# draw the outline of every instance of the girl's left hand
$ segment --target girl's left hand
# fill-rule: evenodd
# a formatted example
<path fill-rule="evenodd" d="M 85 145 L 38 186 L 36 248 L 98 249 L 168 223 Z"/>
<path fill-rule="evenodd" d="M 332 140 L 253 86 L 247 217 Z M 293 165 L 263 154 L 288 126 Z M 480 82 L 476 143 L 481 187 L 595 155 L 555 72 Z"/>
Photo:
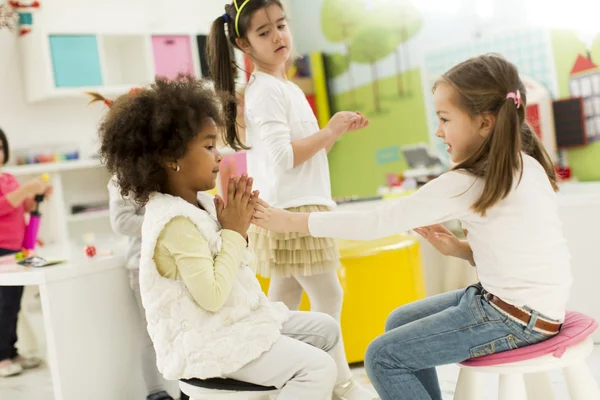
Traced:
<path fill-rule="evenodd" d="M 52 196 L 53 192 L 53 188 L 52 186 L 48 186 L 48 187 L 44 193 L 44 197 L 46 201 L 47 200 Z"/>
<path fill-rule="evenodd" d="M 35 200 L 32 198 L 28 197 L 28 199 L 27 197 L 23 203 L 24 209 L 24 210 L 26 213 L 30 213 L 31 212 L 35 209 L 36 205 Z"/>
<path fill-rule="evenodd" d="M 350 132 L 365 128 L 369 125 L 370 121 L 363 116 L 360 112 L 356 112 L 356 114 L 361 118 L 359 118 L 350 125 L 347 131 L 348 132 Z"/>
<path fill-rule="evenodd" d="M 459 247 L 460 243 L 458 238 L 454 234 L 441 224 L 434 224 L 436 225 L 427 226 L 413 229 L 414 231 L 424 238 L 436 249 L 442 254 L 448 256 L 456 256 L 459 252 Z"/>
<path fill-rule="evenodd" d="M 252 223 L 262 228 L 279 233 L 286 233 L 294 231 L 291 221 L 294 213 L 281 209 L 272 207 L 266 202 L 259 198 L 256 205 L 252 219 Z"/>
<path fill-rule="evenodd" d="M 31 197 L 28 198 L 23 202 L 25 212 L 28 213 L 32 212 L 36 207 L 36 201 Z M 53 186 L 49 186 L 43 194 L 44 196 L 44 200 L 48 200 L 51 196 L 53 192 Z"/>

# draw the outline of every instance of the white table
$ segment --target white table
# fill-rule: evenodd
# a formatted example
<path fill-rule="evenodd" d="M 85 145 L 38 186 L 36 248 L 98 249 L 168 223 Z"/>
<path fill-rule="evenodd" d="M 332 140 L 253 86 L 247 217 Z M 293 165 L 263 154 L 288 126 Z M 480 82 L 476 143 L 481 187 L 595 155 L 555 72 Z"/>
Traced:
<path fill-rule="evenodd" d="M 140 370 L 139 337 L 142 328 L 139 312 L 129 285 L 124 258 L 110 256 L 36 269 L 4 264 L 0 264 L 0 286 L 35 285 L 39 287 L 47 352 L 47 362 L 53 385 L 54 400 L 70 400 L 143 399 L 146 395 Z M 173 389 L 173 394 L 178 393 L 176 384 L 171 384 L 168 389 Z"/>

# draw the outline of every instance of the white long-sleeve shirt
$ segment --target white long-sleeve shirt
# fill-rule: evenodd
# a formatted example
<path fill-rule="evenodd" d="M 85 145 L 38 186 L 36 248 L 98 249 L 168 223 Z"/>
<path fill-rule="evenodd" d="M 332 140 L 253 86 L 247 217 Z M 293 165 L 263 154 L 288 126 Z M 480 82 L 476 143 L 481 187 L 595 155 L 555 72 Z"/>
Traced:
<path fill-rule="evenodd" d="M 284 82 L 268 74 L 255 71 L 245 92 L 245 115 L 247 143 L 251 148 L 247 153 L 247 166 L 249 175 L 254 178 L 254 188 L 260 191 L 262 198 L 274 207 L 285 208 L 307 205 L 324 205 L 334 208 L 335 204 L 331 198 L 330 176 L 326 150 L 324 148 L 305 162 L 295 167 L 292 141 L 308 137 L 319 131 L 319 126 L 312 110 L 302 90 L 292 82 Z"/>
<path fill-rule="evenodd" d="M 111 178 L 107 186 L 109 193 L 109 200 L 110 220 L 113 230 L 120 235 L 127 236 L 129 245 L 127 253 L 127 269 L 138 269 L 140 260 L 142 223 L 143 224 L 145 209 L 141 207 L 131 198 L 123 198 L 115 178 Z"/>
<path fill-rule="evenodd" d="M 523 154 L 523 175 L 519 184 L 516 178 L 513 190 L 507 197 L 488 210 L 485 217 L 472 211 L 471 206 L 483 190 L 484 180 L 463 172 L 451 171 L 428 183 L 413 195 L 388 202 L 372 210 L 349 212 L 312 213 L 309 218 L 309 229 L 312 236 L 360 240 L 367 240 L 385 237 L 421 227 L 458 218 L 469 232 L 468 240 L 473 252 L 480 281 L 485 289 L 509 303 L 519 307 L 529 307 L 552 319 L 563 320 L 571 283 L 570 256 L 559 219 L 557 196 L 552 187 L 543 168 L 535 159 Z"/>

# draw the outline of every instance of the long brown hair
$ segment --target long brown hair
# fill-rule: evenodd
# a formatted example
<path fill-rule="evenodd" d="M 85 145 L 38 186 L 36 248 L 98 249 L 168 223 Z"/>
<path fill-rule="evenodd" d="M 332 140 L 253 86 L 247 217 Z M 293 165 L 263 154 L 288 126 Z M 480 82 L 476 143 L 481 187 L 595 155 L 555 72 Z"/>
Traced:
<path fill-rule="evenodd" d="M 211 76 L 214 81 L 216 90 L 229 94 L 229 98 L 223 101 L 224 113 L 226 117 L 225 142 L 235 150 L 248 149 L 240 137 L 236 123 L 237 115 L 235 96 L 237 67 L 233 52 L 234 48 L 239 48 L 236 43 L 236 39 L 245 38 L 250 25 L 252 16 L 259 10 L 276 4 L 283 9 L 282 3 L 278 0 L 250 0 L 246 4 L 246 0 L 234 0 L 234 2 L 225 6 L 225 13 L 213 22 L 207 42 L 207 57 Z M 241 9 L 240 15 L 237 14 L 240 7 Z M 237 31 L 236 28 L 236 17 L 237 19 Z"/>
<path fill-rule="evenodd" d="M 484 187 L 480 196 L 472 206 L 472 210 L 484 216 L 487 210 L 504 198 L 511 192 L 516 174 L 519 173 L 519 182 L 522 176 L 523 161 L 521 151 L 536 159 L 543 167 L 554 190 L 558 191 L 555 169 L 549 156 L 525 119 L 525 112 L 527 95 L 525 87 L 520 79 L 516 66 L 498 55 L 492 54 L 473 58 L 457 65 L 445 73 L 435 84 L 433 90 L 441 83 L 449 84 L 456 92 L 457 105 L 473 117 L 486 113 L 495 115 L 495 123 L 492 130 L 480 148 L 471 156 L 454 167 L 453 170 L 464 170 L 485 180 Z M 515 100 L 506 98 L 508 93 L 520 91 L 521 103 L 518 108 Z"/>

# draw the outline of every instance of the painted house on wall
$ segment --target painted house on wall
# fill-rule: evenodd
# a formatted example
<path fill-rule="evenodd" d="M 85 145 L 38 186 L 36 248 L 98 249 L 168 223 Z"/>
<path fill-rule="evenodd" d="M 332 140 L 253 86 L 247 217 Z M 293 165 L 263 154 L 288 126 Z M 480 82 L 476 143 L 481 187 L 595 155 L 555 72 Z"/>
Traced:
<path fill-rule="evenodd" d="M 528 122 L 541 141 L 553 162 L 557 162 L 558 158 L 555 127 L 553 115 L 553 105 L 552 94 L 543 84 L 528 76 L 520 76 L 527 91 L 527 105 L 526 114 Z"/>
<path fill-rule="evenodd" d="M 571 96 L 583 98 L 584 104 L 584 111 L 586 123 L 586 132 L 589 142 L 600 140 L 600 68 L 588 57 L 579 55 L 571 71 L 571 75 L 569 84 Z"/>

